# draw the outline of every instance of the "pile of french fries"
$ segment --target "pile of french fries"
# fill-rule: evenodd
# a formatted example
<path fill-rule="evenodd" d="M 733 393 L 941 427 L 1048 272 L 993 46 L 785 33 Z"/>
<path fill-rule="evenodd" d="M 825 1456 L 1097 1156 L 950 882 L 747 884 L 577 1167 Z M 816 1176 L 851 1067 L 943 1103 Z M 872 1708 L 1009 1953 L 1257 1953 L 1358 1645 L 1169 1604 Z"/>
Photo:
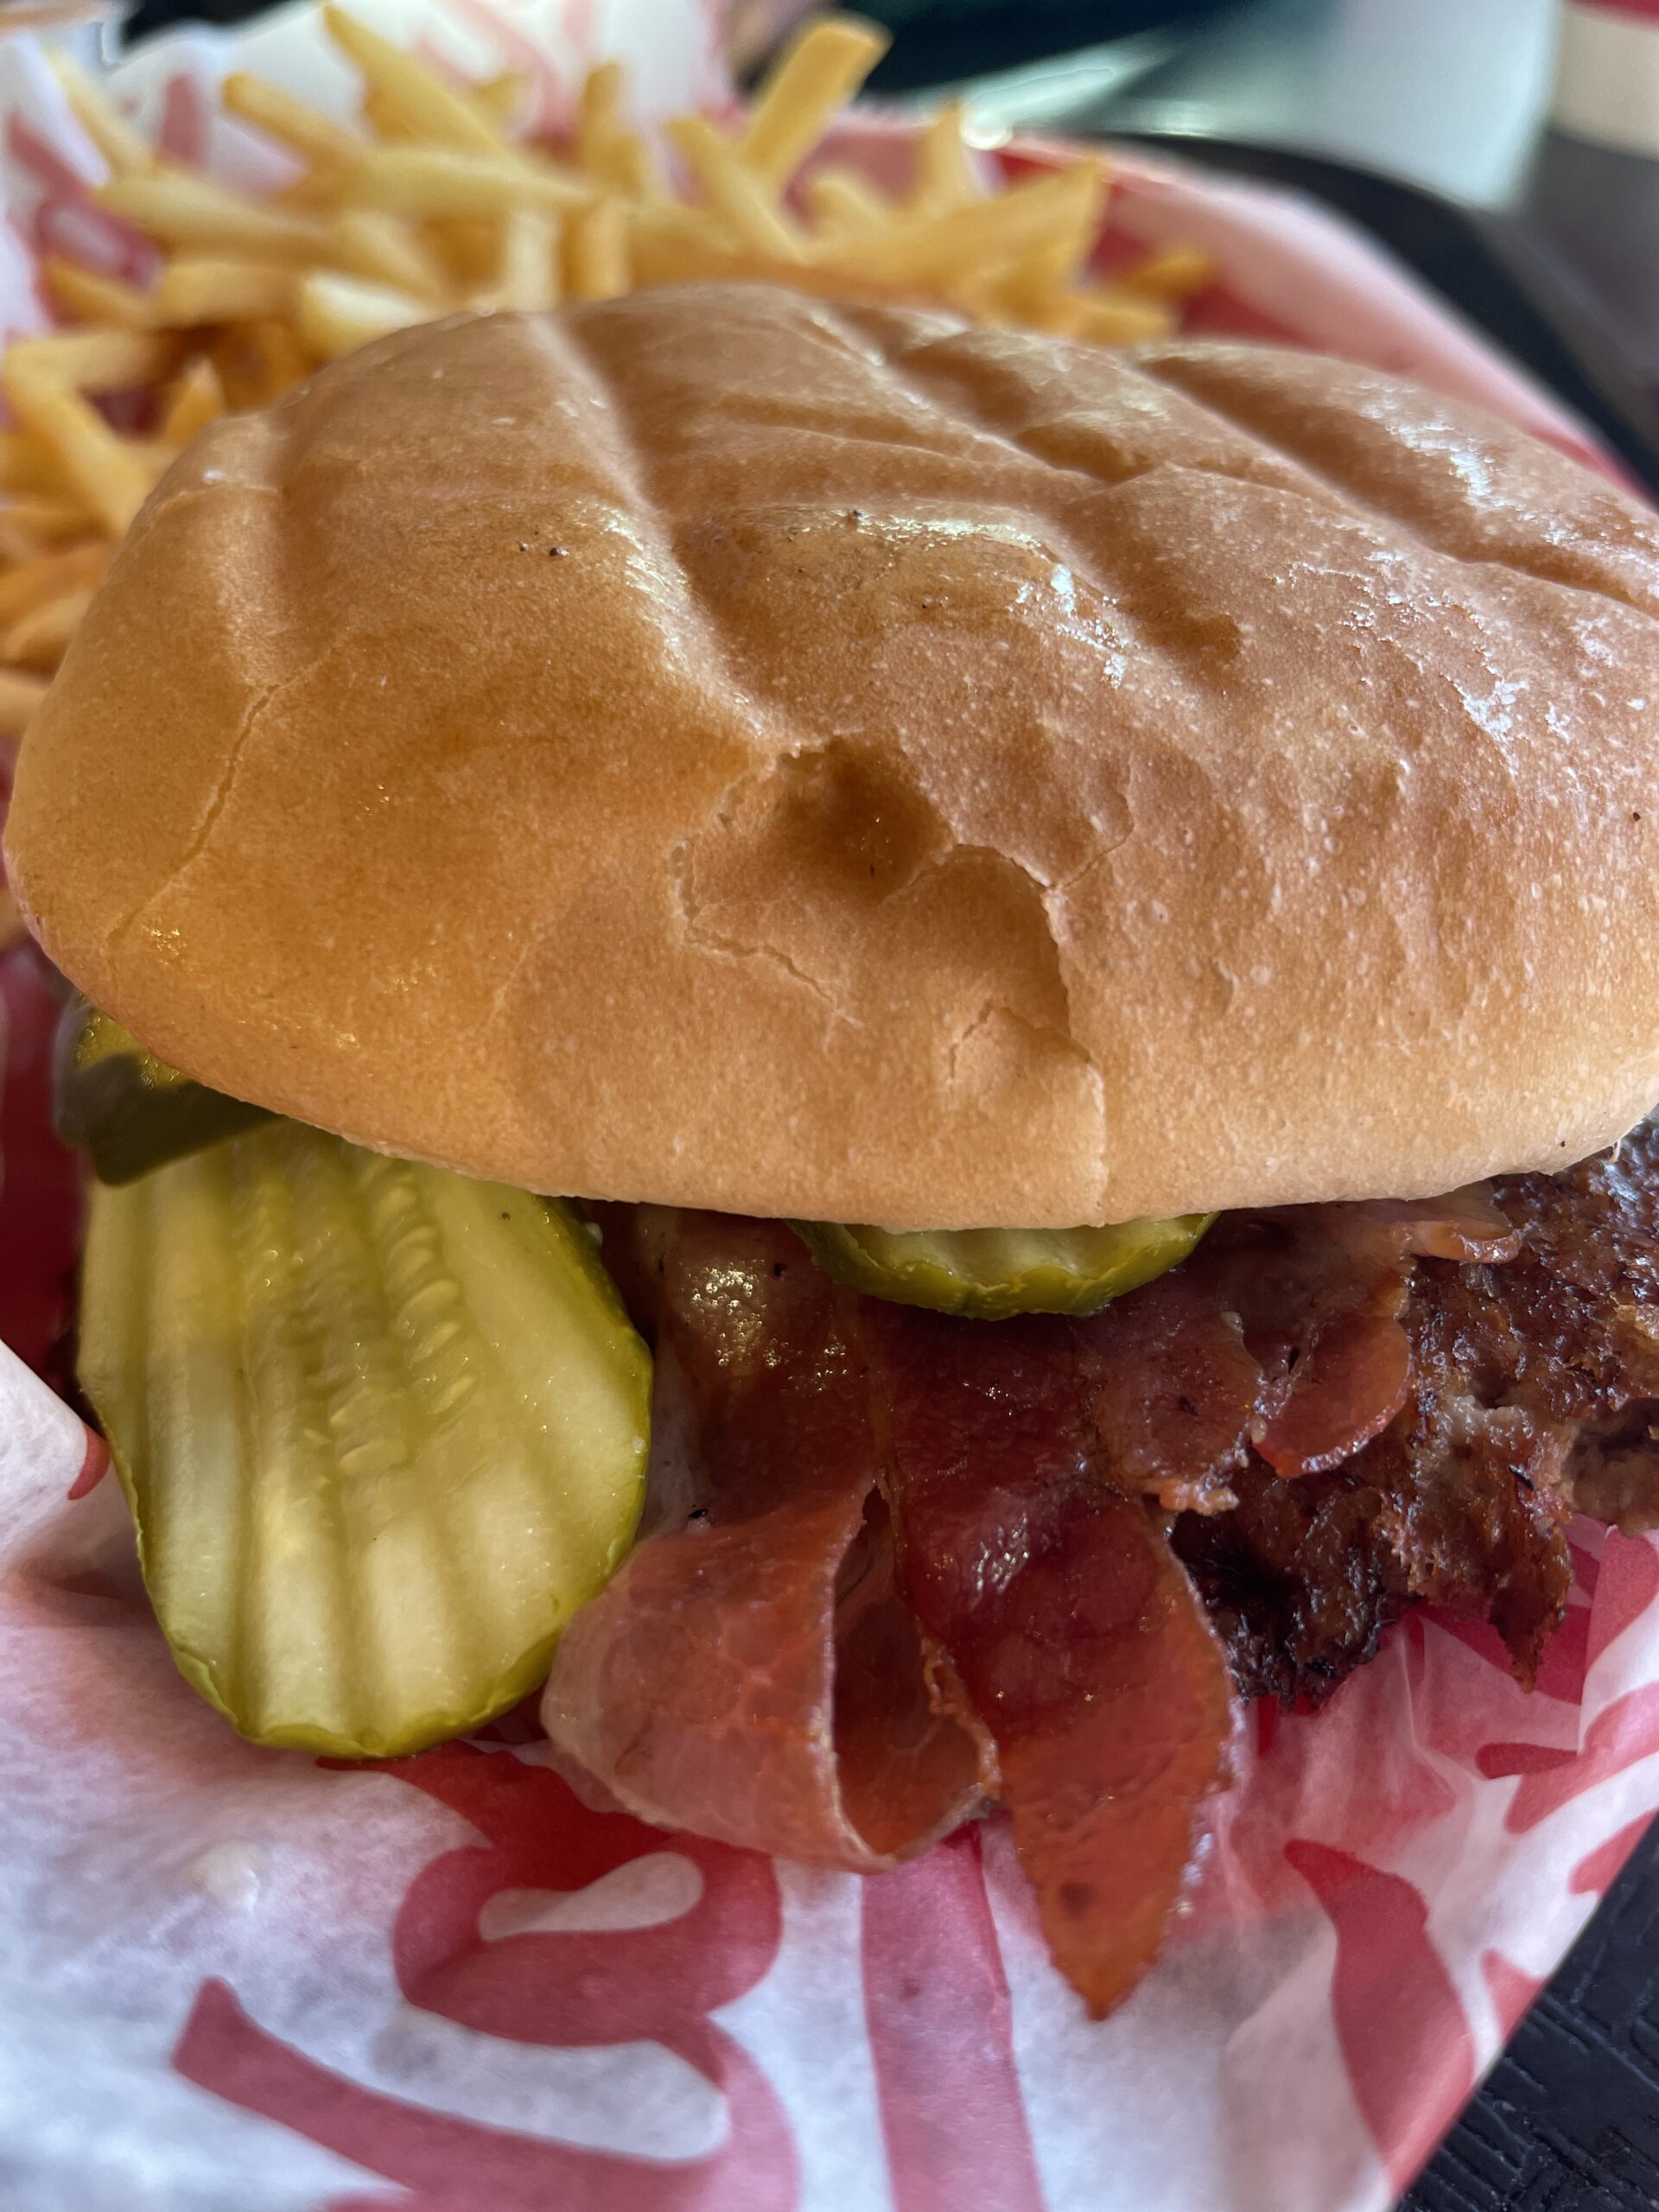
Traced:
<path fill-rule="evenodd" d="M 359 120 L 349 128 L 259 77 L 233 73 L 222 86 L 225 107 L 293 158 L 292 181 L 264 201 L 159 156 L 97 85 L 67 60 L 53 60 L 67 102 L 111 171 L 93 199 L 154 245 L 154 274 L 142 288 L 61 257 L 48 258 L 43 281 L 63 327 L 11 346 L 0 366 L 14 428 L 0 434 L 0 736 L 22 733 L 114 548 L 172 455 L 221 412 L 270 403 L 323 363 L 387 332 L 460 310 L 536 309 L 691 277 L 766 276 L 821 292 L 943 302 L 972 317 L 1119 344 L 1167 334 L 1185 296 L 1210 280 L 1206 257 L 1179 250 L 1153 255 L 1109 286 L 1089 276 L 1109 188 L 1105 163 L 1092 156 L 993 193 L 983 188 L 953 105 L 922 130 L 911 188 L 889 197 L 854 168 L 813 161 L 828 129 L 885 50 L 886 34 L 851 16 L 818 18 L 798 33 L 734 128 L 692 114 L 667 124 L 662 149 L 627 121 L 621 67 L 607 62 L 588 73 L 570 143 L 553 149 L 522 142 L 513 124 L 526 87 L 514 77 L 459 85 L 332 4 L 323 10 L 329 36 L 361 74 Z"/>

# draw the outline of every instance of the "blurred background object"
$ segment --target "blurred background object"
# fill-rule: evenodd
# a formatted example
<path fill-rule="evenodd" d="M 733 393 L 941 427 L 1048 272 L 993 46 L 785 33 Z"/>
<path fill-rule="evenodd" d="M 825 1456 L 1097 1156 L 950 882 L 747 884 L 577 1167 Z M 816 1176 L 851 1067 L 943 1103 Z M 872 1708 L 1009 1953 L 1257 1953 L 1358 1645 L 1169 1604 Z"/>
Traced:
<path fill-rule="evenodd" d="M 1561 130 L 1592 142 L 1640 155 L 1659 156 L 1659 10 L 1651 0 L 1567 0 L 1562 10 L 1554 119 Z"/>
<path fill-rule="evenodd" d="M 119 10 L 115 0 L 0 0 L 0 31 L 28 31 L 44 43 L 69 51 L 84 62 L 94 60 L 102 54 L 111 57 L 120 48 Z"/>
<path fill-rule="evenodd" d="M 876 0 L 858 11 L 894 33 L 894 47 L 873 79 L 873 91 L 888 95 L 953 79 L 976 79 L 1047 55 L 1076 54 L 1086 48 L 1140 41 L 1148 61 L 1174 52 L 1181 29 L 1228 10 L 1229 0 Z M 728 20 L 728 49 L 740 73 L 757 67 L 789 24 L 810 10 L 816 0 L 736 0 Z"/>
<path fill-rule="evenodd" d="M 1243 0 L 1243 4 L 1209 8 L 1152 32 L 1143 20 L 1131 37 L 1142 66 L 1096 90 L 1089 79 L 1092 54 L 1019 71 L 1009 79 L 973 88 L 974 111 L 1020 128 L 1033 127 L 1034 101 L 1047 129 L 1245 143 L 1335 157 L 1474 204 L 1505 200 L 1517 186 L 1549 101 L 1557 0 Z M 916 69 L 900 38 L 886 68 Z M 1117 10 L 1077 9 L 1077 16 L 1115 16 Z"/>

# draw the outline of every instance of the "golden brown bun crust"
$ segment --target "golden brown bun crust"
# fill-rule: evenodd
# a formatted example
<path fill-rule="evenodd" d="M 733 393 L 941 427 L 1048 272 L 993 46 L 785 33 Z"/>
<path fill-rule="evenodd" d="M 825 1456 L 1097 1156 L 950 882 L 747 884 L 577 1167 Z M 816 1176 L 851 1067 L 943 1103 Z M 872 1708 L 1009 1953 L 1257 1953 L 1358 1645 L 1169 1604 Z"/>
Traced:
<path fill-rule="evenodd" d="M 683 288 L 540 317 L 461 321 L 393 337 L 330 369 L 273 411 L 215 426 L 173 467 L 111 569 L 23 753 L 8 840 L 15 887 L 43 944 L 74 981 L 165 1057 L 209 1083 L 382 1147 L 545 1190 L 905 1225 L 1061 1224 L 1264 1202 L 1433 1192 L 1493 1170 L 1561 1166 L 1613 1139 L 1659 1096 L 1659 524 L 1598 479 L 1494 421 L 1379 375 L 1291 353 L 1175 343 L 1128 357 L 893 309 L 840 308 L 765 288 Z"/>

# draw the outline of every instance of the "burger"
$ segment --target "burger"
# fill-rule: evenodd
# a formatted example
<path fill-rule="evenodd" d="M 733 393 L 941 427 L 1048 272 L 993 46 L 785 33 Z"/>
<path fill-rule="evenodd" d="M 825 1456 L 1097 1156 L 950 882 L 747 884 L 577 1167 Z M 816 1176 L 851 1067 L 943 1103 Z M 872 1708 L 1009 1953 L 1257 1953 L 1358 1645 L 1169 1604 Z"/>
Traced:
<path fill-rule="evenodd" d="M 22 755 L 6 841 L 10 881 L 38 940 L 79 991 L 60 1068 L 62 1123 L 94 1156 L 79 1370 L 132 1503 L 149 1592 L 183 1673 L 257 1741 L 357 1757 L 413 1751 L 536 1690 L 553 1758 L 594 1802 L 804 1860 L 874 1871 L 1002 1804 L 1057 1962 L 1096 2012 L 1135 1985 L 1192 1880 L 1244 1699 L 1324 1699 L 1414 1605 L 1491 1624 L 1527 1682 L 1565 1608 L 1574 1510 L 1640 1529 L 1659 1510 L 1659 523 L 1602 480 L 1490 418 L 1382 375 L 1290 353 L 1173 341 L 1123 355 L 902 308 L 691 284 L 543 315 L 465 318 L 391 337 L 197 440 L 154 493 L 93 603 Z"/>

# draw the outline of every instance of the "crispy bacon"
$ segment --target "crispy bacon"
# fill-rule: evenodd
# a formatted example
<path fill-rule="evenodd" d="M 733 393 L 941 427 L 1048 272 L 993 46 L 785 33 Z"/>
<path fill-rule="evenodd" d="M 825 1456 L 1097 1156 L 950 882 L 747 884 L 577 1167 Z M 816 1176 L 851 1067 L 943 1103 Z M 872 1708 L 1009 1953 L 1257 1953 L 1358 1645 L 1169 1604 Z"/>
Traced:
<path fill-rule="evenodd" d="M 1274 1387 L 1244 1341 L 1239 1313 L 1227 1300 L 1201 1249 L 1200 1256 L 1114 1304 L 1084 1325 L 1092 1348 L 1091 1395 L 1103 1472 L 1122 1491 L 1142 1492 L 1168 1510 L 1219 1511 L 1235 1503 L 1232 1479 L 1247 1461 L 1250 1425 L 1271 1402 Z"/>
<path fill-rule="evenodd" d="M 1092 1417 L 1096 1348 L 1087 1330 L 1027 1320 L 981 1325 L 862 1300 L 862 1331 L 895 1522 L 899 1577 L 925 1634 L 948 1655 L 957 1691 L 993 1738 L 1016 1850 L 1033 1884 L 1052 1956 L 1098 2017 L 1121 2000 L 1153 1961 L 1192 1867 L 1202 1800 L 1223 1782 L 1232 1707 L 1225 1658 L 1187 1579 L 1138 1496 L 1115 1491 L 1103 1478 Z"/>
<path fill-rule="evenodd" d="M 957 1826 L 981 1803 L 976 1739 L 953 1719 L 931 1708 L 917 1626 L 894 1590 L 886 1510 L 875 1484 L 864 1382 L 836 1319 L 836 1291 L 780 1224 L 690 1215 L 652 1216 L 641 1212 L 630 1288 L 653 1303 L 658 1357 L 657 1529 L 567 1630 L 554 1659 L 542 1714 L 556 1751 L 629 1810 L 660 1823 L 804 1860 L 869 1871 L 893 1863 Z"/>
<path fill-rule="evenodd" d="M 640 1816 L 792 1856 L 868 1871 L 921 1848 L 1000 1786 L 1059 1963 L 1096 2011 L 1116 2002 L 1149 1964 L 1187 1878 L 1201 1800 L 1220 1783 L 1232 1711 L 1225 1656 L 1164 1535 L 1135 1491 L 1116 1491 L 1103 1471 L 1093 1410 L 1101 1363 L 1088 1329 L 1049 1321 L 980 1325 L 881 1306 L 836 1290 L 784 1230 L 759 1223 L 641 1215 L 625 1278 L 654 1322 L 658 1367 L 663 1523 L 567 1630 L 550 1674 L 543 1716 L 557 1756 Z"/>
<path fill-rule="evenodd" d="M 1386 1622 L 1419 1600 L 1495 1624 L 1526 1681 L 1564 1607 L 1570 1576 L 1565 1526 L 1576 1503 L 1633 1528 L 1659 1523 L 1659 1128 L 1648 1123 L 1614 1154 L 1557 1177 L 1514 1176 L 1435 1200 L 1321 1206 L 1226 1216 L 1185 1265 L 1090 1319 L 966 1323 L 861 1300 L 830 1283 L 777 1224 L 611 1209 L 606 1253 L 658 1344 L 658 1390 L 650 1536 L 564 1637 L 544 1707 L 556 1757 L 645 1818 L 805 1859 L 865 1870 L 893 1863 L 1000 1794 L 1058 1961 L 1096 2011 L 1118 2000 L 1153 1958 L 1188 1872 L 1205 1795 L 1224 1775 L 1230 1678 L 1245 1693 L 1319 1698 L 1371 1654 Z"/>
<path fill-rule="evenodd" d="M 1312 1207 L 1225 1217 L 1188 1262 L 1095 1317 L 1100 1375 L 1097 1404 L 1102 1446 L 1116 1480 L 1141 1489 L 1171 1510 L 1224 1510 L 1235 1503 L 1232 1478 L 1256 1454 L 1281 1475 L 1304 1477 L 1341 1465 L 1399 1415 L 1409 1391 L 1411 1351 L 1401 1319 L 1416 1256 L 1433 1252 L 1465 1260 L 1506 1258 L 1516 1247 L 1515 1233 L 1483 1189 L 1430 1201 Z"/>

